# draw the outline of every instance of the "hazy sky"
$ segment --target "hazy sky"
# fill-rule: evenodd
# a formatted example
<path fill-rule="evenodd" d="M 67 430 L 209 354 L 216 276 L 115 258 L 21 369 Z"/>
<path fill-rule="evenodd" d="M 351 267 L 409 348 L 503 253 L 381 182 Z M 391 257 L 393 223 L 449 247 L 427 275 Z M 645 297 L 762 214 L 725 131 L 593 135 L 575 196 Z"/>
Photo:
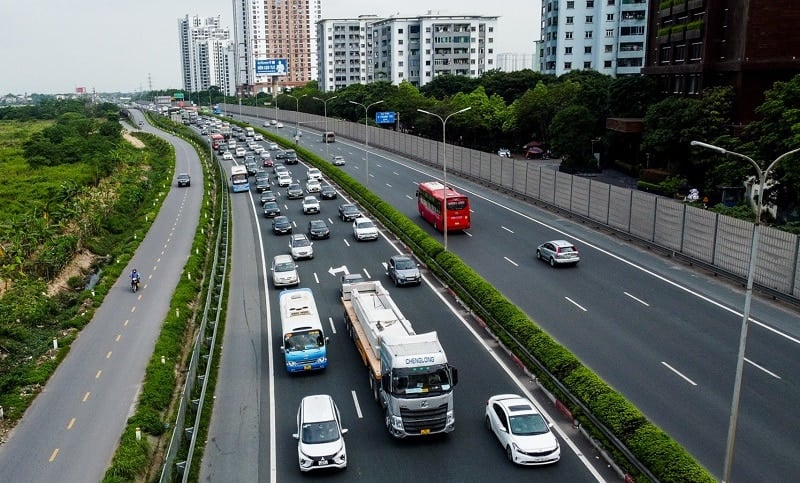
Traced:
<path fill-rule="evenodd" d="M 187 15 L 214 16 L 221 15 L 223 25 L 232 29 L 232 1 L 221 0 L 1 0 L 0 5 L 0 95 L 32 93 L 69 93 L 80 87 L 101 92 L 126 91 L 181 87 L 178 35 L 178 19 Z M 404 0 L 399 7 L 390 3 L 371 0 L 321 0 L 322 18 L 353 18 L 363 14 L 415 16 L 427 13 L 431 9 L 443 15 L 476 15 L 499 16 L 495 52 L 532 53 L 539 34 L 540 0 L 495 0 L 491 2 L 475 0 L 440 0 L 434 9 L 427 0 Z"/>

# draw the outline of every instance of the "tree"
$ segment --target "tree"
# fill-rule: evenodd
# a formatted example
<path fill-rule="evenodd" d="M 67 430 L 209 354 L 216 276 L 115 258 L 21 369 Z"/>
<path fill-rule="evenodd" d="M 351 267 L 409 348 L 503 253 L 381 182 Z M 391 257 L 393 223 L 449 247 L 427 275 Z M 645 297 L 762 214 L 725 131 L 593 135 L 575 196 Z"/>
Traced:
<path fill-rule="evenodd" d="M 419 88 L 424 96 L 436 99 L 444 99 L 460 93 L 473 91 L 480 83 L 479 79 L 476 79 L 465 76 L 448 74 L 435 77 L 432 81 Z"/>
<path fill-rule="evenodd" d="M 555 115 L 550 127 L 551 136 L 550 144 L 557 152 L 561 153 L 563 159 L 562 166 L 578 169 L 594 168 L 597 162 L 590 156 L 592 135 L 592 130 L 596 122 L 596 118 L 589 109 L 583 106 L 573 105 L 561 110 Z"/>
<path fill-rule="evenodd" d="M 514 109 L 517 115 L 516 124 L 519 129 L 519 136 L 532 138 L 547 144 L 550 138 L 550 126 L 557 112 L 562 109 L 574 104 L 580 87 L 576 82 L 567 81 L 547 85 L 541 81 L 532 89 L 528 91 L 517 101 Z"/>

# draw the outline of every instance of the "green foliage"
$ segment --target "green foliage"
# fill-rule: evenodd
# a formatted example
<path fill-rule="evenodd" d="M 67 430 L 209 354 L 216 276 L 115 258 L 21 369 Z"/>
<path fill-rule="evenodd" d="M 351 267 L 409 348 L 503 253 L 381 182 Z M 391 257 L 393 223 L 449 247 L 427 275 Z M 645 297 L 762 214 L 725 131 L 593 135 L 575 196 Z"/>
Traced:
<path fill-rule="evenodd" d="M 559 111 L 555 116 L 550 126 L 551 138 L 551 144 L 554 149 L 562 154 L 563 160 L 562 165 L 580 169 L 594 167 L 597 162 L 591 157 L 592 133 L 597 120 L 585 106 L 573 105 Z"/>

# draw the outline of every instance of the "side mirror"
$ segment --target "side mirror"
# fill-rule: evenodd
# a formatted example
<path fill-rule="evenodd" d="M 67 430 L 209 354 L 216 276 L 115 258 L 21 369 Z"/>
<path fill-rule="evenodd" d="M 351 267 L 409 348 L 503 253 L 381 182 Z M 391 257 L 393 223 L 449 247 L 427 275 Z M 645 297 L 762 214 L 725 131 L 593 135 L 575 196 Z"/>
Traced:
<path fill-rule="evenodd" d="M 281 352 L 284 353 L 285 353 L 285 348 L 282 344 L 280 347 Z"/>
<path fill-rule="evenodd" d="M 329 341 L 329 337 L 327 336 L 326 335 L 325 339 L 326 345 Z"/>
<path fill-rule="evenodd" d="M 451 371 L 452 385 L 455 386 L 458 384 L 458 371 L 455 367 L 451 367 Z"/>
<path fill-rule="evenodd" d="M 343 428 L 342 430 L 341 428 L 341 434 L 343 435 L 347 434 L 349 430 L 347 428 Z"/>
<path fill-rule="evenodd" d="M 295 439 L 299 439 L 299 434 L 297 433 L 293 433 L 292 436 Z"/>

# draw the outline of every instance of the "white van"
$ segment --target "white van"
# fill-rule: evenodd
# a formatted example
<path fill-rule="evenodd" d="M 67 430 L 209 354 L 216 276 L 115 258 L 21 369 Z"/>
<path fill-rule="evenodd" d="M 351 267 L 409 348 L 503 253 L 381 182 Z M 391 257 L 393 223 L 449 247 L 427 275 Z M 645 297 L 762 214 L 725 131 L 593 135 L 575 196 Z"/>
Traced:
<path fill-rule="evenodd" d="M 330 395 L 321 394 L 304 397 L 301 401 L 297 415 L 297 432 L 292 435 L 298 442 L 298 454 L 300 471 L 305 472 L 322 468 L 347 468 L 347 457 L 345 444 L 343 436 L 349 431 L 342 426 L 339 410 Z"/>

